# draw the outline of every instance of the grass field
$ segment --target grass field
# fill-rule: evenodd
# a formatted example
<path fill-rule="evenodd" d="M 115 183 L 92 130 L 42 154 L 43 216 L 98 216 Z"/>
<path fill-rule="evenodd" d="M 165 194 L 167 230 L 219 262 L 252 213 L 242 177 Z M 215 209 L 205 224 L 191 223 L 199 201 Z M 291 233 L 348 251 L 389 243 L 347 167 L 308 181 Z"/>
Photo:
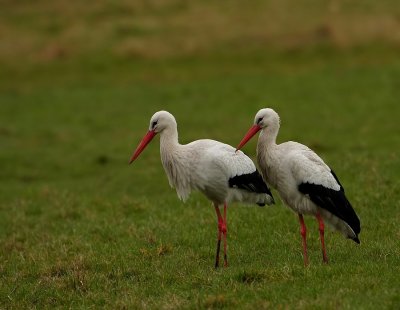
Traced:
<path fill-rule="evenodd" d="M 350 1 L 330 1 L 326 11 L 314 1 L 300 1 L 292 18 L 287 17 L 290 1 L 270 1 L 266 8 L 261 0 L 252 8 L 243 8 L 238 1 L 217 5 L 210 1 L 199 4 L 183 1 L 122 2 L 104 1 L 90 9 L 75 2 L 22 2 L 16 4 L 6 0 L 1 13 L 0 74 L 0 308 L 150 308 L 154 309 L 205 308 L 400 309 L 400 180 L 400 130 L 400 52 L 398 32 L 400 8 L 395 1 L 365 1 L 357 7 Z M 156 110 L 167 109 L 177 118 L 181 144 L 200 138 L 211 138 L 236 145 L 251 124 L 257 109 L 268 106 L 277 110 L 283 119 L 278 141 L 296 140 L 312 147 L 334 168 L 361 220 L 360 246 L 331 231 L 325 235 L 330 265 L 322 264 L 316 220 L 307 217 L 310 266 L 304 269 L 297 216 L 278 200 L 276 206 L 263 208 L 232 205 L 228 213 L 229 267 L 215 270 L 213 265 L 217 228 L 214 210 L 202 195 L 194 192 L 187 203 L 180 202 L 168 183 L 160 162 L 157 138 L 133 165 L 127 165 L 132 151 L 147 130 L 150 117 Z M 243 150 L 254 158 L 256 144 L 253 140 Z M 272 19 L 263 33 L 260 28 L 268 17 Z M 205 14 L 210 17 L 190 23 Z M 130 24 L 130 14 L 138 17 Z"/>

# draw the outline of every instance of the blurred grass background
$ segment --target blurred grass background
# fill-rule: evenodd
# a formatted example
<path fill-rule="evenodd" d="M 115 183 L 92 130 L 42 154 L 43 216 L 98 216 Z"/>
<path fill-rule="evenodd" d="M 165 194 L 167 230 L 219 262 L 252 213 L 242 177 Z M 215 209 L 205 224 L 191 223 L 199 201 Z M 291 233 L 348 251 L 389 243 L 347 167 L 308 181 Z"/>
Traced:
<path fill-rule="evenodd" d="M 399 307 L 399 185 L 400 11 L 399 1 L 314 1 L 191 1 L 98 1 L 89 4 L 79 1 L 0 1 L 0 308 L 42 308 L 49 307 L 166 308 L 383 308 L 394 309 Z M 157 142 L 153 142 L 133 166 L 126 164 L 136 144 L 147 130 L 150 117 L 156 110 L 165 109 L 176 115 L 182 144 L 200 138 L 211 138 L 236 145 L 250 125 L 257 110 L 267 106 L 275 108 L 283 118 L 279 141 L 296 140 L 312 147 L 336 170 L 362 222 L 361 246 L 357 247 L 336 234 L 327 233 L 328 254 L 332 264 L 321 265 L 317 228 L 314 219 L 308 219 L 311 267 L 303 269 L 297 218 L 277 200 L 277 207 L 269 209 L 234 207 L 228 212 L 230 268 L 214 271 L 212 267 L 216 233 L 215 214 L 206 199 L 196 192 L 186 204 L 179 202 L 174 191 L 170 189 L 161 166 Z M 254 159 L 255 141 L 244 149 Z"/>
<path fill-rule="evenodd" d="M 399 26 L 400 10 L 397 0 L 373 1 L 332 0 L 318 1 L 314 0 L 292 1 L 252 1 L 251 5 L 234 0 L 221 2 L 209 1 L 163 0 L 143 1 L 99 1 L 90 5 L 77 1 L 6 1 L 2 0 L 1 23 L 2 44 L 1 55 L 2 60 L 17 61 L 23 57 L 25 61 L 40 63 L 50 62 L 56 59 L 74 59 L 102 54 L 119 58 L 138 58 L 155 59 L 196 55 L 229 49 L 236 50 L 248 50 L 252 48 L 283 49 L 295 50 L 313 47 L 321 44 L 343 49 L 364 45 L 380 43 L 397 46 L 400 41 Z"/>

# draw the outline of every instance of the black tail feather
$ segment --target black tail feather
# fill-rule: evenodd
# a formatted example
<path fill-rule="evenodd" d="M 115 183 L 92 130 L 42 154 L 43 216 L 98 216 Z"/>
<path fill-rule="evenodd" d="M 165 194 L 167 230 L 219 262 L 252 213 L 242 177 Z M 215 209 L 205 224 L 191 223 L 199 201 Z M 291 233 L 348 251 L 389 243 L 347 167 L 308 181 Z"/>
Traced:
<path fill-rule="evenodd" d="M 358 237 L 359 236 L 352 238 L 351 239 L 358 244 L 360 244 L 360 241 Z"/>

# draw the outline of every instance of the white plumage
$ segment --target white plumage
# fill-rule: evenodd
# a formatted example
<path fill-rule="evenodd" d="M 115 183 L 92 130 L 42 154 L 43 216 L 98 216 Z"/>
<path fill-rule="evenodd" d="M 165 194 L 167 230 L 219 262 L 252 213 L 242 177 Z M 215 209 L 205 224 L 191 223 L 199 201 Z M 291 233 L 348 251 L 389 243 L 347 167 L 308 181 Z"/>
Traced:
<path fill-rule="evenodd" d="M 304 260 L 307 265 L 308 261 L 306 246 L 306 229 L 302 215 L 306 214 L 315 215 L 319 221 L 320 235 L 323 253 L 323 261 L 328 262 L 324 244 L 324 220 L 347 237 L 359 243 L 358 235 L 360 231 L 360 223 L 358 217 L 344 194 L 344 190 L 335 174 L 324 162 L 319 156 L 306 146 L 299 143 L 291 141 L 276 145 L 276 139 L 279 131 L 280 121 L 278 114 L 273 109 L 262 109 L 256 114 L 254 124 L 239 145 L 238 150 L 259 131 L 261 130 L 258 141 L 257 150 L 257 158 L 264 180 L 278 191 L 284 203 L 299 215 L 303 240 Z"/>
<path fill-rule="evenodd" d="M 263 193 L 250 192 L 236 188 L 229 188 L 228 183 L 229 179 L 235 176 L 246 174 L 251 174 L 257 171 L 253 162 L 243 152 L 235 153 L 235 149 L 228 145 L 212 140 L 200 140 L 184 145 L 176 144 L 171 147 L 170 141 L 167 142 L 165 138 L 161 138 L 160 150 L 161 160 L 171 186 L 176 189 L 178 197 L 185 202 L 192 190 L 199 190 L 209 198 L 214 203 L 221 204 L 236 201 L 251 203 L 271 203 L 271 196 Z"/>
<path fill-rule="evenodd" d="M 177 123 L 173 115 L 165 111 L 159 111 L 154 114 L 150 121 L 149 131 L 137 148 L 130 162 L 136 159 L 146 146 L 156 134 L 160 133 L 160 152 L 162 164 L 167 175 L 171 187 L 175 188 L 179 198 L 184 201 L 188 198 L 192 190 L 197 190 L 203 193 L 207 198 L 213 202 L 218 218 L 219 237 L 217 247 L 216 266 L 218 266 L 219 254 L 219 247 L 222 233 L 224 237 L 225 265 L 227 265 L 226 254 L 226 208 L 228 203 L 237 201 L 262 205 L 274 203 L 273 197 L 251 159 L 242 152 L 236 152 L 232 146 L 208 139 L 198 140 L 182 146 L 178 141 Z M 222 218 L 219 207 L 224 204 L 224 217 Z"/>

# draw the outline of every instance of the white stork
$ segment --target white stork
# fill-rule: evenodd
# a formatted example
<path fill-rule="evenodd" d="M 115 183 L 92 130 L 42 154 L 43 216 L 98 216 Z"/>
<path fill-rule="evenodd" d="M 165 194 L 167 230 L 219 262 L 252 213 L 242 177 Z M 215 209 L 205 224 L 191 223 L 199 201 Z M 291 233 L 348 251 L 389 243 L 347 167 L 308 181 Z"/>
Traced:
<path fill-rule="evenodd" d="M 234 201 L 253 203 L 261 206 L 273 204 L 274 202 L 271 192 L 259 173 L 251 159 L 242 152 L 235 152 L 235 148 L 217 141 L 206 139 L 198 140 L 182 146 L 178 141 L 177 123 L 173 115 L 165 111 L 158 111 L 151 118 L 148 132 L 139 144 L 129 162 L 132 163 L 140 154 L 158 132 L 160 136 L 160 152 L 162 164 L 167 175 L 170 185 L 176 189 L 178 197 L 185 202 L 192 190 L 198 190 L 213 202 L 218 220 L 218 237 L 215 267 L 218 267 L 221 238 L 221 233 L 224 238 L 224 265 L 227 266 L 227 244 L 226 240 L 227 228 L 226 214 L 227 210 L 227 204 Z M 224 204 L 224 213 L 222 217 L 219 207 Z"/>
<path fill-rule="evenodd" d="M 306 146 L 292 141 L 276 144 L 276 140 L 280 126 L 280 117 L 274 110 L 268 108 L 259 110 L 255 117 L 254 124 L 249 130 L 238 146 L 238 150 L 242 148 L 256 133 L 260 131 L 257 148 L 257 160 L 265 181 L 278 191 L 284 203 L 298 213 L 303 241 L 304 264 L 308 265 L 306 237 L 306 228 L 302 214 L 310 214 L 316 216 L 319 224 L 320 239 L 322 248 L 323 262 L 328 262 L 324 241 L 324 220 L 336 230 L 342 232 L 344 236 L 360 243 L 358 236 L 360 232 L 360 220 L 345 195 L 344 189 L 335 174 L 316 153 Z"/>

